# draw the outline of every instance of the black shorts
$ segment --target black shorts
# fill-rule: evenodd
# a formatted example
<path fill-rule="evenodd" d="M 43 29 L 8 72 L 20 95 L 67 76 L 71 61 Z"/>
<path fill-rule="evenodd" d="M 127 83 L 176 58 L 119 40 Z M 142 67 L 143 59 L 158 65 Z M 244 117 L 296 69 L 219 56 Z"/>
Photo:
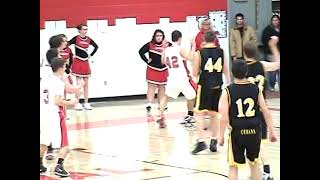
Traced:
<path fill-rule="evenodd" d="M 228 151 L 228 159 L 229 165 L 234 166 L 244 165 L 246 162 L 246 157 L 248 158 L 250 162 L 254 163 L 255 162 L 259 159 L 260 146 L 261 142 L 261 136 L 260 127 L 254 127 L 252 128 L 238 128 L 232 129 L 231 133 L 230 133 Z"/>
<path fill-rule="evenodd" d="M 200 85 L 198 85 L 198 89 L 197 93 L 195 109 L 194 110 L 195 112 L 208 111 L 214 111 L 218 112 L 218 107 L 219 101 L 221 94 L 222 91 L 220 86 L 214 89 L 209 87 L 203 87 Z"/>

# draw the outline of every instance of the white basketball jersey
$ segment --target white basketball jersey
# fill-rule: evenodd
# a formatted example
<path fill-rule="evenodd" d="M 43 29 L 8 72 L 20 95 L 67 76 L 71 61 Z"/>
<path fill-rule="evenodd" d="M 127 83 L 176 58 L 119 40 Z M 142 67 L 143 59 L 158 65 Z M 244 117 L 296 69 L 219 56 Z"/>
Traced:
<path fill-rule="evenodd" d="M 180 81 L 179 80 L 189 79 L 188 78 L 186 68 L 183 61 L 184 61 L 184 58 L 180 55 L 180 51 L 181 47 L 177 45 L 173 45 L 172 47 L 167 47 L 165 51 L 165 64 L 167 65 L 169 74 L 168 79 L 168 80 L 172 80 L 172 79 Z"/>
<path fill-rule="evenodd" d="M 51 66 L 50 66 L 46 64 L 41 67 L 40 68 L 40 78 L 43 79 L 47 78 L 48 77 L 53 74 L 53 72 Z"/>
<path fill-rule="evenodd" d="M 53 74 L 51 74 L 41 80 L 40 85 L 40 109 L 41 113 L 48 113 L 55 112 L 59 112 L 59 108 L 58 107 L 55 103 L 55 96 L 64 96 L 64 91 L 65 83 L 57 76 Z"/>

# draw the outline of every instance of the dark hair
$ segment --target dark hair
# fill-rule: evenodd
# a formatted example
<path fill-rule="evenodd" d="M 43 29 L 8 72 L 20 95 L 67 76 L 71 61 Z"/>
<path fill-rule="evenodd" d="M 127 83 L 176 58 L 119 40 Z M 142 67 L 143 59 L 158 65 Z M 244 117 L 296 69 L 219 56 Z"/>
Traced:
<path fill-rule="evenodd" d="M 273 16 L 272 14 L 271 20 L 271 22 L 273 18 L 277 18 L 280 22 L 280 16 L 276 14 L 274 14 Z"/>
<path fill-rule="evenodd" d="M 79 30 L 83 29 L 81 28 L 88 25 L 84 23 L 82 23 L 78 25 L 75 27 Z"/>
<path fill-rule="evenodd" d="M 251 58 L 256 58 L 257 54 L 257 46 L 254 44 L 250 42 L 249 42 L 245 44 L 243 49 L 244 53 L 246 56 L 246 57 Z"/>
<path fill-rule="evenodd" d="M 58 72 L 56 71 L 60 68 L 63 68 L 65 65 L 65 60 L 62 58 L 56 57 L 52 59 L 51 62 L 51 67 L 53 71 L 54 72 Z"/>
<path fill-rule="evenodd" d="M 51 64 L 51 60 L 56 57 L 58 57 L 58 52 L 59 54 L 58 49 L 54 48 L 51 48 L 47 51 L 46 56 L 47 60 L 49 64 Z"/>
<path fill-rule="evenodd" d="M 162 30 L 158 29 L 156 29 L 152 37 L 152 38 L 151 42 L 156 43 L 156 39 L 155 41 L 156 37 L 157 32 L 158 33 L 161 33 L 163 36 L 162 40 L 166 39 L 165 38 L 164 32 Z"/>
<path fill-rule="evenodd" d="M 64 34 L 60 34 L 57 36 L 62 36 L 60 37 L 68 39 L 66 35 Z M 67 44 L 68 47 L 70 45 L 68 41 Z"/>
<path fill-rule="evenodd" d="M 214 41 L 216 37 L 213 31 L 207 31 L 205 34 L 204 38 L 205 42 L 214 42 Z"/>
<path fill-rule="evenodd" d="M 272 26 L 272 22 L 273 18 L 277 18 L 279 21 L 280 23 L 280 16 L 276 14 L 272 15 L 272 16 L 270 21 Z"/>
<path fill-rule="evenodd" d="M 237 19 L 237 17 L 242 17 L 244 20 L 244 15 L 242 13 L 238 13 L 235 15 L 235 19 Z"/>
<path fill-rule="evenodd" d="M 60 36 L 64 38 L 66 38 L 68 37 L 64 34 L 59 34 L 56 36 Z"/>
<path fill-rule="evenodd" d="M 235 78 L 240 79 L 244 79 L 246 77 L 248 69 L 247 64 L 247 62 L 243 59 L 237 59 L 233 61 L 232 68 L 232 73 Z"/>
<path fill-rule="evenodd" d="M 57 48 L 61 46 L 63 42 L 64 42 L 63 37 L 62 35 L 54 35 L 56 36 L 52 36 L 49 40 L 50 49 L 51 48 Z"/>
<path fill-rule="evenodd" d="M 182 38 L 182 33 L 180 31 L 176 30 L 172 32 L 172 41 L 174 42 L 176 42 L 180 39 L 178 38 Z"/>

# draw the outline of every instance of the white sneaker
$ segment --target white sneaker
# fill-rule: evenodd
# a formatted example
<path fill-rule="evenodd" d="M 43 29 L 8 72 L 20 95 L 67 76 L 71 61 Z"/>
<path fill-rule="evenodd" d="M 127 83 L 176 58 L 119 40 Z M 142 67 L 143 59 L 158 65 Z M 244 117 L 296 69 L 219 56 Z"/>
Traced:
<path fill-rule="evenodd" d="M 267 173 L 263 172 L 263 180 L 273 180 L 273 178 L 271 174 L 269 173 Z"/>
<path fill-rule="evenodd" d="M 83 110 L 83 107 L 81 103 L 79 103 L 73 108 L 76 110 Z"/>
<path fill-rule="evenodd" d="M 84 106 L 85 109 L 88 110 L 92 110 L 92 108 L 90 104 L 91 103 L 85 103 Z"/>

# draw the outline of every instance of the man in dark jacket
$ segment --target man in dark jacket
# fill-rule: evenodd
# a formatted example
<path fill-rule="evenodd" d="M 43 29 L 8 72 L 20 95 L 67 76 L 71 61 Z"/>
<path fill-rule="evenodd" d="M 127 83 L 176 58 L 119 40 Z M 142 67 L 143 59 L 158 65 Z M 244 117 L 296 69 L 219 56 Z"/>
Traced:
<path fill-rule="evenodd" d="M 280 17 L 277 15 L 273 15 L 271 19 L 271 24 L 266 27 L 263 31 L 262 36 L 262 42 L 264 47 L 265 59 L 269 61 L 273 61 L 273 54 L 271 50 L 270 51 L 270 47 L 269 43 L 271 39 L 278 39 L 277 47 L 280 52 Z M 269 72 L 268 76 L 269 82 L 269 86 L 270 90 L 274 90 L 275 84 L 277 80 L 279 88 L 280 90 L 280 70 L 272 72 Z"/>

